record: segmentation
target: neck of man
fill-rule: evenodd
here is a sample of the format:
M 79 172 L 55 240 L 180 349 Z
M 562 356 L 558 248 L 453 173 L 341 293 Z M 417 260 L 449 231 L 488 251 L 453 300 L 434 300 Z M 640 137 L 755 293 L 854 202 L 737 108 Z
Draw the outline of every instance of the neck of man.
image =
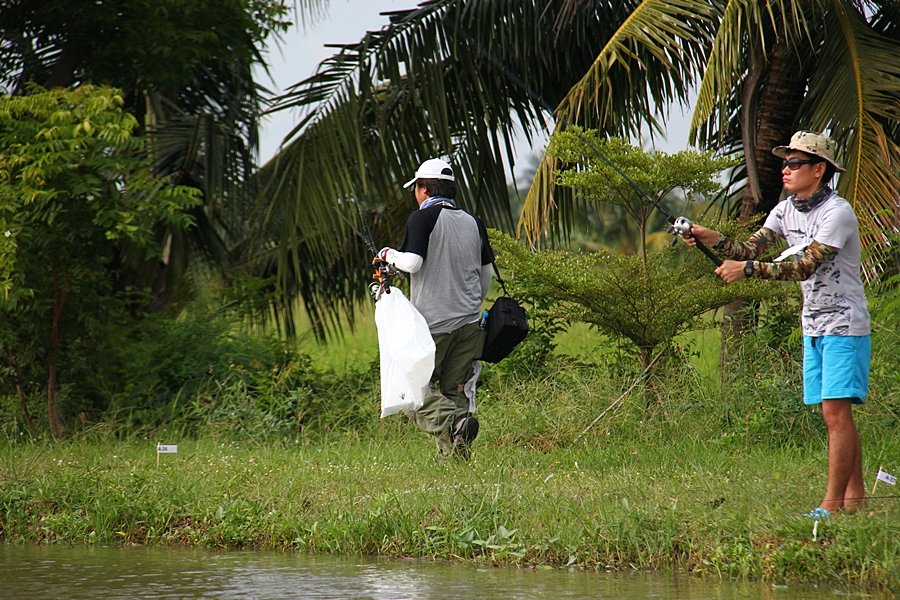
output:
M 796 198 L 800 201 L 807 201 L 807 200 L 825 187 L 825 185 L 819 181 L 816 185 L 795 193 Z
M 827 184 L 823 184 L 814 192 L 802 198 L 799 193 L 795 194 L 790 200 L 797 211 L 805 213 L 810 211 L 823 202 L 826 198 L 830 196 L 831 188 Z
M 426 197 L 419 205 L 420 209 L 440 204 L 452 207 L 456 206 L 454 201 L 448 198 L 437 196 L 435 197 Z

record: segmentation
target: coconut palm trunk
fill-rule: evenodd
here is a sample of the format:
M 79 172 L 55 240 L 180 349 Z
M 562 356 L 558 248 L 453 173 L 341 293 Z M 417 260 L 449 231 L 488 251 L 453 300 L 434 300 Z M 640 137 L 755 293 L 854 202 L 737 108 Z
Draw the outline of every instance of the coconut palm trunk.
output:
M 780 174 L 781 160 L 772 154 L 771 149 L 785 142 L 793 132 L 799 109 L 804 96 L 807 82 L 803 67 L 797 58 L 797 49 L 791 47 L 783 40 L 779 40 L 772 46 L 765 59 L 765 66 L 754 65 L 745 84 L 741 118 L 744 155 L 747 163 L 748 185 L 743 189 L 739 211 L 741 224 L 748 225 L 759 216 L 767 214 L 773 209 L 779 200 L 782 188 Z M 751 324 L 747 320 L 744 301 L 737 301 L 726 306 L 723 310 L 722 339 L 722 362 L 728 361 L 733 343 Z

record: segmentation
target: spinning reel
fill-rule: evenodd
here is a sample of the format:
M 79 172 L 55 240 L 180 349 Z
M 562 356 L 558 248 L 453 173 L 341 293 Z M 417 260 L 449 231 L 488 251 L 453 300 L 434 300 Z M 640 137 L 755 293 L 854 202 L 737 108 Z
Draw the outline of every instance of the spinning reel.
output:
M 691 228 L 693 224 L 691 220 L 683 215 L 676 218 L 670 218 L 670 225 L 666 230 L 674 236 L 688 237 L 692 237 Z M 700 240 L 695 238 L 696 248 L 702 251 L 718 268 L 722 263 L 721 259 L 717 256 L 704 244 Z M 673 244 L 677 241 L 673 239 Z
M 374 257 L 372 261 L 373 272 L 372 277 L 373 281 L 368 286 L 369 295 L 376 301 L 380 298 L 383 293 L 390 293 L 390 290 L 392 278 L 398 275 L 399 271 L 392 265 L 378 257 Z

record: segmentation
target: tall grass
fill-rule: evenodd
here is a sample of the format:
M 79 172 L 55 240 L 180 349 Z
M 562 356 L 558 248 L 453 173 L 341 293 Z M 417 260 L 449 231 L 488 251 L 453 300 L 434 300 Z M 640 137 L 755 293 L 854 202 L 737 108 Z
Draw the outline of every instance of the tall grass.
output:
M 648 408 L 640 391 L 623 396 L 630 380 L 564 357 L 539 375 L 515 380 L 491 377 L 479 397 L 482 430 L 471 462 L 435 462 L 433 444 L 401 416 L 378 421 L 375 406 L 362 401 L 368 425 L 329 434 L 307 434 L 260 441 L 251 435 L 206 434 L 196 439 L 115 439 L 97 428 L 61 445 L 6 442 L 0 449 L 0 537 L 9 542 L 187 544 L 214 547 L 269 548 L 474 561 L 489 564 L 568 566 L 596 569 L 681 569 L 708 576 L 855 585 L 897 590 L 900 556 L 897 500 L 872 500 L 861 514 L 838 515 L 819 526 L 817 540 L 812 540 L 812 523 L 801 515 L 818 503 L 825 483 L 825 442 L 819 418 L 813 410 L 800 408 L 788 419 L 782 397 L 798 398 L 797 364 L 773 363 L 711 394 L 693 376 L 663 373 L 667 386 L 663 404 Z M 859 410 L 869 484 L 878 463 L 900 455 L 900 444 L 878 408 Z M 179 454 L 155 456 L 155 442 L 179 443 Z
M 820 524 L 813 540 L 812 523 L 801 515 L 819 503 L 826 479 L 826 438 L 818 410 L 801 405 L 801 370 L 791 333 L 775 336 L 749 336 L 720 376 L 716 333 L 700 332 L 678 341 L 684 352 L 660 366 L 647 386 L 635 384 L 633 357 L 586 329 L 558 339 L 557 352 L 535 363 L 535 353 L 486 367 L 479 393 L 480 433 L 471 462 L 435 462 L 433 443 L 402 416 L 378 419 L 378 377 L 372 365 L 337 371 L 267 345 L 243 349 L 249 359 L 234 362 L 226 377 L 210 378 L 176 398 L 178 419 L 128 432 L 113 423 L 88 424 L 64 444 L 31 441 L 7 428 L 0 442 L 0 540 L 8 542 L 178 544 L 462 560 L 495 565 L 529 565 L 599 569 L 677 569 L 714 577 L 813 582 L 896 591 L 900 582 L 900 504 L 896 497 L 873 498 L 859 514 L 839 514 Z M 854 410 L 862 438 L 868 488 L 878 467 L 900 472 L 900 404 L 896 331 L 876 329 L 870 401 Z M 178 443 L 179 454 L 156 456 L 155 443 Z M 893 489 L 881 486 L 878 496 L 891 496 Z M 578 348 L 601 347 L 606 351 L 579 352 Z

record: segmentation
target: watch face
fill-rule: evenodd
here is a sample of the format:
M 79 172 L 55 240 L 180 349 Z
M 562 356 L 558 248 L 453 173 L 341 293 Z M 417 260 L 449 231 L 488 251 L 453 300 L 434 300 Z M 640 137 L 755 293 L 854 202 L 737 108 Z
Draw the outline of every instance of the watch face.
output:
M 748 261 L 745 265 L 743 270 L 745 275 L 745 276 L 749 277 L 753 275 L 754 268 L 753 267 L 753 263 Z

